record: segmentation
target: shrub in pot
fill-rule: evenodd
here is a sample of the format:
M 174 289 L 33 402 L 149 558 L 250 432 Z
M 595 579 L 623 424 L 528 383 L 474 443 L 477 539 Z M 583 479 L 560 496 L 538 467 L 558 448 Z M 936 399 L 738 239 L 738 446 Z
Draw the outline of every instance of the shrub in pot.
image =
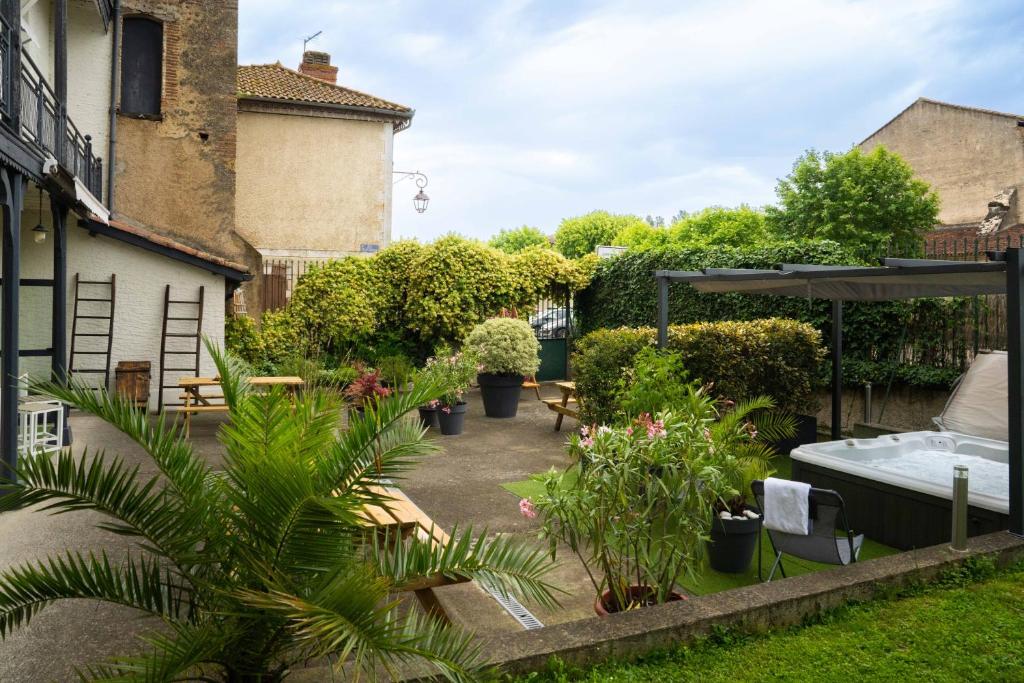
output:
M 599 615 L 681 599 L 680 582 L 699 567 L 712 521 L 716 492 L 722 488 L 721 459 L 705 435 L 707 412 L 684 405 L 676 410 L 641 416 L 634 421 L 613 426 L 585 427 L 570 439 L 570 450 L 580 461 L 579 467 L 564 473 L 552 472 L 544 477 L 545 493 L 535 501 L 525 500 L 520 504 L 523 515 L 542 517 L 542 536 L 548 539 L 553 556 L 559 547 L 568 547 L 583 562 L 596 593 L 595 610 Z
M 438 424 L 441 434 L 450 436 L 461 434 L 464 428 L 464 420 L 467 407 L 463 397 L 476 373 L 476 359 L 470 351 L 455 352 L 445 344 L 437 349 L 434 356 L 428 359 L 424 368 L 420 373 L 420 378 L 441 387 L 443 392 L 436 404 Z M 429 405 L 421 407 L 429 409 Z
M 536 373 L 540 363 L 539 356 L 540 347 L 533 330 L 527 321 L 513 318 L 501 317 L 490 319 L 476 326 L 467 337 L 465 347 L 474 353 L 479 363 L 477 380 L 480 387 L 486 416 L 497 418 L 510 418 L 516 415 L 524 376 Z
M 346 387 L 344 394 L 356 412 L 363 414 L 366 404 L 373 404 L 390 395 L 392 391 L 382 385 L 380 371 L 374 370 L 359 369 L 361 374 Z

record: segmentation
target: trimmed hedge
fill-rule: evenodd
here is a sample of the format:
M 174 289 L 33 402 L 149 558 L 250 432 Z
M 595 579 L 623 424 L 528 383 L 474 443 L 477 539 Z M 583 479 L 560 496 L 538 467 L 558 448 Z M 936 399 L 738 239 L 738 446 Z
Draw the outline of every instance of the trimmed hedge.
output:
M 966 333 L 973 310 L 970 299 L 920 299 L 908 301 L 878 302 L 848 302 L 844 307 L 844 380 L 850 386 L 867 382 L 883 384 L 891 380 L 916 386 L 947 388 L 965 368 L 969 346 Z M 578 327 L 583 333 L 603 328 L 653 326 L 656 322 L 657 292 L 653 273 L 657 270 L 696 270 L 709 267 L 732 268 L 769 268 L 782 263 L 867 264 L 855 252 L 829 241 L 808 241 L 745 248 L 668 246 L 629 252 L 600 262 L 590 285 L 576 296 Z M 830 302 L 822 300 L 742 294 L 703 294 L 683 283 L 670 284 L 669 323 L 680 324 L 726 320 L 753 320 L 771 317 L 784 317 L 806 322 L 822 333 L 827 346 L 831 325 Z M 821 370 L 828 376 L 828 364 Z
M 772 318 L 745 322 L 731 321 L 670 326 L 668 347 L 681 355 L 690 379 L 712 385 L 712 394 L 723 399 L 739 400 L 763 394 L 773 397 L 780 408 L 794 412 L 806 413 L 815 411 L 814 394 L 819 382 L 825 352 L 820 333 L 808 324 L 792 320 Z M 579 339 L 573 358 L 577 393 L 579 397 L 582 423 L 606 423 L 612 420 L 618 410 L 620 383 L 640 349 L 656 344 L 656 332 L 652 327 L 597 330 Z

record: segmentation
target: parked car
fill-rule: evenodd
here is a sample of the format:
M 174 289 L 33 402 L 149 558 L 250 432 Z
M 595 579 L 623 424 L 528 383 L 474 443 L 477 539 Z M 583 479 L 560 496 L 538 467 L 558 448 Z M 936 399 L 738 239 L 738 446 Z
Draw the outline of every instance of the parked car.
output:
M 548 339 L 561 338 L 565 336 L 568 329 L 569 314 L 566 308 L 561 307 L 546 310 L 530 317 L 530 323 L 536 334 L 539 339 Z

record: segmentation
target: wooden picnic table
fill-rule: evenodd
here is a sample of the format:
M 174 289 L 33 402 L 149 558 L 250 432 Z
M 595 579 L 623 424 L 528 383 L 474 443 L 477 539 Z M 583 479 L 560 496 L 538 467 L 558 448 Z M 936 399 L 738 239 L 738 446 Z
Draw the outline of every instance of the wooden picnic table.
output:
M 560 431 L 563 419 L 567 416 L 579 420 L 578 408 L 569 407 L 571 403 L 574 404 L 578 402 L 575 397 L 576 389 L 575 382 L 568 381 L 554 383 L 561 393 L 561 398 L 549 399 L 544 399 L 543 401 L 549 409 L 557 413 L 555 425 L 555 430 Z
M 398 543 L 413 534 L 421 540 L 428 541 L 433 545 L 445 544 L 449 543 L 449 536 L 439 527 L 399 489 L 371 485 L 370 490 L 386 499 L 384 506 L 370 505 L 364 506 L 359 513 L 363 527 L 386 537 Z M 432 589 L 447 585 L 463 583 L 470 579 L 449 578 L 440 575 L 432 577 L 426 577 L 418 584 L 409 588 L 414 594 L 425 611 L 449 623 L 450 619 Z
M 184 401 L 179 411 L 184 414 L 186 438 L 190 435 L 191 416 L 196 413 L 219 412 L 227 412 L 229 408 L 223 401 L 223 393 L 212 394 L 203 392 L 204 388 L 214 387 L 220 388 L 220 379 L 215 377 L 181 377 L 177 386 L 182 389 L 182 394 L 178 397 Z M 291 393 L 293 397 L 305 384 L 302 378 L 294 376 L 260 376 L 248 378 L 248 384 L 253 387 L 261 387 L 286 386 Z

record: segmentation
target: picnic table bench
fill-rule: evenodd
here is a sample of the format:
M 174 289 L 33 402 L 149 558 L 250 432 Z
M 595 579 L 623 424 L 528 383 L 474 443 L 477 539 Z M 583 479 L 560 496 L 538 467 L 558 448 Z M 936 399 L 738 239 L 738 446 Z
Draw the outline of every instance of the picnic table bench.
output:
M 178 411 L 184 414 L 186 439 L 190 434 L 191 416 L 198 413 L 225 412 L 229 411 L 229 406 L 223 402 L 223 393 L 204 393 L 204 389 L 220 388 L 220 378 L 208 377 L 183 377 L 179 379 L 178 386 L 182 391 L 178 398 L 184 401 Z M 304 385 L 304 381 L 299 377 L 293 376 L 284 376 L 276 377 L 252 377 L 248 379 L 249 386 L 266 388 L 276 386 L 286 386 L 293 395 Z
M 428 541 L 434 546 L 448 544 L 449 536 L 399 489 L 372 485 L 369 489 L 376 494 L 387 498 L 386 506 L 368 505 L 363 507 L 359 513 L 365 528 L 399 541 L 413 534 L 421 540 Z M 439 575 L 426 577 L 406 590 L 413 592 L 425 612 L 450 623 L 450 619 L 443 607 L 438 601 L 433 589 L 443 586 L 464 583 L 470 579 L 453 579 Z
M 560 431 L 563 419 L 567 416 L 579 420 L 578 404 L 575 395 L 576 389 L 575 382 L 568 381 L 564 382 L 557 382 L 555 385 L 561 393 L 561 398 L 545 399 L 541 401 L 546 404 L 548 408 L 558 414 L 555 423 L 555 430 Z

